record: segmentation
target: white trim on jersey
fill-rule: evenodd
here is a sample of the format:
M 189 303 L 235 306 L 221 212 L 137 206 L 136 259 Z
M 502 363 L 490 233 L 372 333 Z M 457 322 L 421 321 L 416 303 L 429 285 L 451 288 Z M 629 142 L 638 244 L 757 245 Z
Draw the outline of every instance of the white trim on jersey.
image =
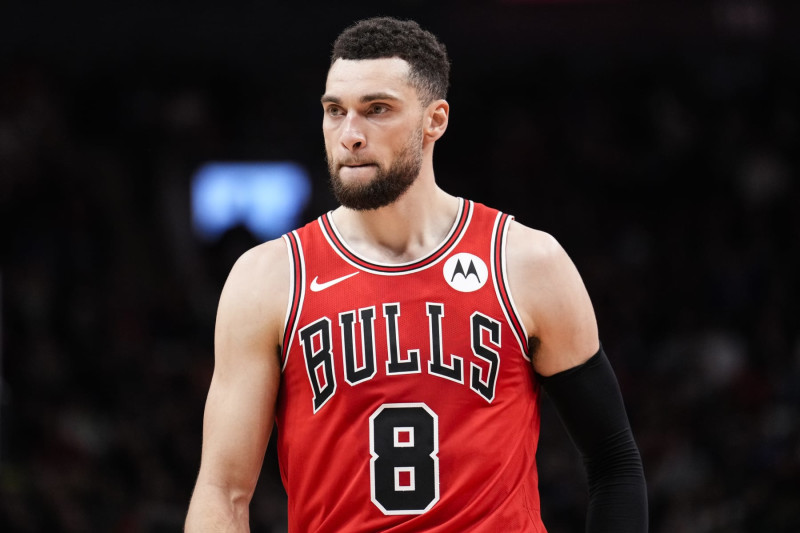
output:
M 281 369 L 282 373 L 285 369 L 291 352 L 291 347 L 297 331 L 297 327 L 304 303 L 306 274 L 303 250 L 301 241 L 296 230 L 291 232 L 297 244 L 297 253 L 299 261 L 298 265 L 295 264 L 295 257 L 292 248 L 291 241 L 287 234 L 282 236 L 286 243 L 288 251 L 290 276 L 289 275 L 290 288 L 286 314 L 284 325 L 284 340 L 286 345 L 282 346 L 282 350 L 285 355 Z M 293 307 L 296 301 L 297 305 L 296 310 L 296 319 L 288 336 L 286 336 L 286 332 Z M 295 293 L 296 282 L 295 273 L 296 266 L 299 267 L 300 275 L 299 294 Z
M 500 211 L 496 217 L 492 233 L 491 250 L 491 264 L 492 274 L 495 291 L 499 304 L 502 309 L 509 327 L 518 343 L 523 356 L 527 361 L 531 360 L 526 350 L 528 334 L 517 310 L 508 282 L 506 254 L 507 236 L 513 216 L 509 215 L 506 219 L 504 226 L 500 229 L 501 233 L 500 254 L 500 262 L 501 272 L 497 275 L 495 264 L 498 262 L 495 260 L 496 240 L 499 226 L 504 214 Z M 511 308 L 512 309 L 508 309 L 503 300 L 498 283 L 503 283 Z M 514 314 L 524 335 L 524 339 L 520 338 L 519 334 L 508 312 L 510 312 Z
M 455 249 L 469 228 L 473 212 L 472 201 L 459 198 L 459 207 L 457 215 L 450 229 L 444 239 L 427 255 L 411 261 L 402 263 L 384 263 L 368 259 L 355 252 L 347 244 L 335 224 L 331 212 L 327 213 L 330 226 L 340 243 L 352 254 L 366 263 L 371 263 L 380 267 L 401 268 L 422 261 L 439 252 L 453 236 L 463 215 L 465 209 L 468 209 L 466 220 L 458 236 L 448 247 L 450 250 Z M 323 235 L 336 254 L 346 262 L 360 270 L 379 275 L 396 276 L 415 273 L 431 267 L 437 264 L 447 257 L 449 257 L 449 253 L 444 253 L 437 259 L 418 268 L 396 272 L 384 272 L 368 268 L 352 260 L 342 253 L 327 233 L 325 226 L 320 216 L 317 220 Z

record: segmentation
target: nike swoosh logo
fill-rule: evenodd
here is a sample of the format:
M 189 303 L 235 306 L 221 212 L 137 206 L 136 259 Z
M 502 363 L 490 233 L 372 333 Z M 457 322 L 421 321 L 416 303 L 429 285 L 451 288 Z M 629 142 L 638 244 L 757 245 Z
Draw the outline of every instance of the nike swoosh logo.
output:
M 310 290 L 314 292 L 322 291 L 359 273 L 358 271 L 323 283 L 318 283 L 318 276 L 313 279 L 310 285 Z

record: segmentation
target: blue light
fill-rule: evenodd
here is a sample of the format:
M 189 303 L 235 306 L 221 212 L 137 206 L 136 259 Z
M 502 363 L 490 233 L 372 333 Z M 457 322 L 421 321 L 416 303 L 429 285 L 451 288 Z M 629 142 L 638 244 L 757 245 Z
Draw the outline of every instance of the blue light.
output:
M 192 179 L 191 199 L 193 226 L 197 235 L 205 241 L 215 240 L 227 230 L 241 224 L 248 228 L 255 236 L 262 240 L 272 239 L 295 228 L 301 222 L 300 217 L 311 196 L 311 181 L 305 169 L 299 164 L 292 162 L 209 162 L 198 169 Z

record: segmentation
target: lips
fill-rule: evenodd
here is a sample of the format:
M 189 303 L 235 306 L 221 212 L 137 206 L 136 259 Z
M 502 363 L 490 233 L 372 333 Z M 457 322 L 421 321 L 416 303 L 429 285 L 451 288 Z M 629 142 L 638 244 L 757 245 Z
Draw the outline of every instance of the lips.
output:
M 362 163 L 358 164 L 343 164 L 339 166 L 339 171 L 342 171 L 354 173 L 358 173 L 359 169 L 372 169 L 377 168 L 377 165 L 372 163 Z

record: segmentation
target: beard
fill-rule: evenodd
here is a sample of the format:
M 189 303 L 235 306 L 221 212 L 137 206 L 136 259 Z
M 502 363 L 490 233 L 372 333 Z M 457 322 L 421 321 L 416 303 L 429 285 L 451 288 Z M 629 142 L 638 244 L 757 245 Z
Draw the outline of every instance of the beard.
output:
M 418 177 L 422 166 L 422 132 L 420 129 L 415 135 L 411 136 L 406 144 L 399 152 L 391 165 L 387 168 L 373 161 L 348 160 L 346 164 L 373 164 L 377 168 L 374 178 L 365 183 L 346 184 L 341 178 L 340 171 L 343 164 L 332 161 L 330 155 L 326 153 L 326 158 L 330 175 L 330 182 L 332 190 L 338 202 L 345 207 L 360 211 L 377 209 L 391 204 L 403 195 Z

